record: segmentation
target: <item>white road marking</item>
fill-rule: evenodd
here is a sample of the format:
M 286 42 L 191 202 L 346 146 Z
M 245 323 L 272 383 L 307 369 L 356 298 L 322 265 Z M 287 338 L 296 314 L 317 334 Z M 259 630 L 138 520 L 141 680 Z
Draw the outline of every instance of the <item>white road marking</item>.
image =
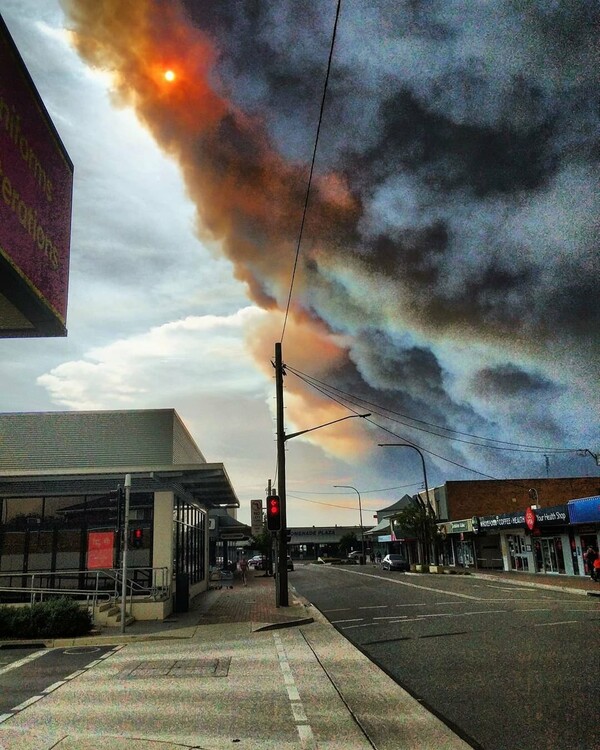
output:
M 299 694 L 281 637 L 278 633 L 274 633 L 273 636 L 276 644 L 280 668 L 284 678 L 284 682 L 290 703 L 292 713 L 296 726 L 302 750 L 317 750 L 317 745 L 311 725 L 308 722 L 307 716 Z
M 341 624 L 349 622 L 359 622 L 363 620 L 365 618 L 352 618 L 350 619 L 333 621 L 329 621 L 333 624 Z
M 560 625 L 578 623 L 582 622 L 578 620 L 570 620 L 568 621 L 564 621 L 545 623 L 538 623 L 534 624 L 534 627 L 542 627 Z
M 82 674 L 86 671 L 85 669 L 81 669 L 64 678 L 66 680 L 70 680 L 74 679 Z
M 31 697 L 22 703 L 10 710 L 13 711 L 20 711 L 35 703 L 40 700 L 45 696 L 41 695 L 37 695 Z
M 0 670 L 0 675 L 5 673 L 9 671 L 20 667 L 42 656 L 49 651 L 46 650 L 41 650 L 33 653 L 24 658 L 17 661 L 13 662 Z
M 61 680 L 49 686 L 43 690 L 42 691 L 43 694 L 47 694 L 51 692 L 52 692 L 60 687 L 65 684 L 65 680 Z
M 408 615 L 404 616 L 401 616 L 396 615 L 392 616 L 387 616 L 375 617 L 372 619 L 377 620 L 399 620 L 409 616 Z
M 430 587 L 390 578 L 383 578 L 380 576 L 356 571 L 352 571 L 339 568 L 339 572 L 367 577 L 374 578 L 398 585 L 434 592 L 439 595 L 444 595 L 453 596 L 470 600 L 481 601 L 481 597 L 473 596 L 456 592 L 444 591 L 437 588 Z

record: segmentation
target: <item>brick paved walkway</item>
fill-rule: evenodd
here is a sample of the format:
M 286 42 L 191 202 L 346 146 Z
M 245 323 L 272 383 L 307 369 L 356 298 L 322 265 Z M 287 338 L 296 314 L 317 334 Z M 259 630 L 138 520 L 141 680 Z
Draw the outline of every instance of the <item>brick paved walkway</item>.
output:
M 304 605 L 290 591 L 288 607 L 277 607 L 275 579 L 267 576 L 261 571 L 249 570 L 247 577 L 247 586 L 242 585 L 240 578 L 236 578 L 232 581 L 223 581 L 223 589 L 211 591 L 204 595 L 203 610 L 198 624 L 211 624 L 245 622 L 280 623 L 301 618 L 307 616 Z M 234 588 L 226 588 L 232 584 Z
M 276 607 L 275 578 L 266 576 L 262 571 L 250 570 L 248 574 L 248 583 L 245 587 L 237 577 L 232 581 L 224 581 L 224 586 L 221 590 L 208 592 L 204 597 L 201 615 L 198 624 L 238 623 L 244 622 L 281 623 L 310 615 L 301 601 L 290 591 L 289 596 L 289 607 Z M 529 574 L 504 571 L 478 571 L 472 570 L 472 574 L 481 575 L 508 580 L 515 584 L 536 585 L 591 592 L 600 594 L 600 583 L 594 582 L 588 577 L 557 575 Z M 424 578 L 433 574 L 422 574 Z M 225 585 L 234 585 L 226 589 Z

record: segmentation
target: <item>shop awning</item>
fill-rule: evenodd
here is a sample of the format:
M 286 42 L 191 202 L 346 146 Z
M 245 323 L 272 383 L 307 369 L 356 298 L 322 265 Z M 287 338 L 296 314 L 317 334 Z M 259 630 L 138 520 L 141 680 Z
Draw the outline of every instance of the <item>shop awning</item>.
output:
M 385 518 L 380 521 L 376 526 L 369 530 L 364 532 L 365 536 L 373 536 L 386 535 L 391 533 L 390 518 Z

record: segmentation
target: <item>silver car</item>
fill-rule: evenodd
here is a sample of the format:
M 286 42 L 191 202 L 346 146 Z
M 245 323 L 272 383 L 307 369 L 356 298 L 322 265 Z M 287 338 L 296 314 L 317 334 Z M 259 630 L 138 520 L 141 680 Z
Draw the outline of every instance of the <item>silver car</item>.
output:
M 387 570 L 400 570 L 405 572 L 410 570 L 410 565 L 406 559 L 402 555 L 398 554 L 387 554 L 383 559 L 381 565 L 382 569 Z

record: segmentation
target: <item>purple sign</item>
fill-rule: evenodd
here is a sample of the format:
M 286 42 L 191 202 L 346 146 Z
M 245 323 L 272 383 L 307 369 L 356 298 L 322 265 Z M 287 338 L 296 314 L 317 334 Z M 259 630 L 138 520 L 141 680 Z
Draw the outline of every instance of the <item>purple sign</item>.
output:
M 16 302 L 11 297 L 10 290 L 3 289 L 4 294 L 18 307 L 17 287 L 21 286 L 43 312 L 41 317 L 53 322 L 53 327 L 64 333 L 67 305 L 73 173 L 73 166 L 18 52 L 0 17 L 0 169 L 0 257 L 3 275 L 13 271 Z

